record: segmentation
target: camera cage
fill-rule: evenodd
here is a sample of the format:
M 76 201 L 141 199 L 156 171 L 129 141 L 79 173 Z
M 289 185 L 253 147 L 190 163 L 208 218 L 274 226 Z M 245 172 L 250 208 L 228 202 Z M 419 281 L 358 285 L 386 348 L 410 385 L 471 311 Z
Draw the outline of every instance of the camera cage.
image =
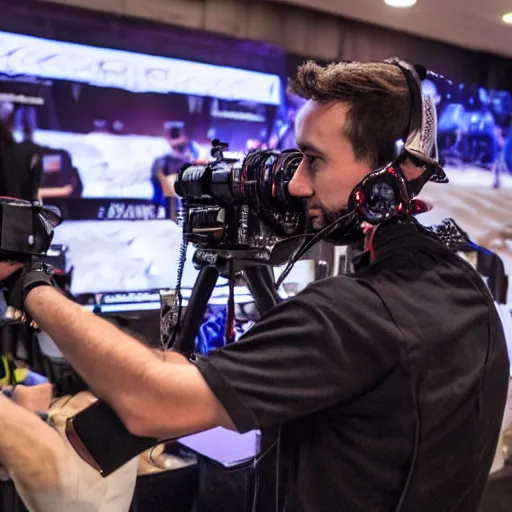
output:
M 227 156 L 228 144 L 215 139 L 212 143 L 211 153 L 213 160 L 205 164 L 186 164 L 180 170 L 175 186 L 176 193 L 182 200 L 182 208 L 181 215 L 184 234 L 188 242 L 197 247 L 235 249 L 242 248 L 259 248 L 272 245 L 280 239 L 306 234 L 306 211 L 302 200 L 288 196 L 287 191 L 289 182 L 302 157 L 299 151 L 254 150 L 249 152 L 242 158 Z

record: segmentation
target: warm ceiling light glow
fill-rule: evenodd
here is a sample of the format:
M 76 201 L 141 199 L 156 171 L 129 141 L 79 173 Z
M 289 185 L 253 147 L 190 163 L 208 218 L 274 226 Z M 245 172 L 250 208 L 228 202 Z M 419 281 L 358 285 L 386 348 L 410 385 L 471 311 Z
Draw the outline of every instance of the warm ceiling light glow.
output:
M 502 18 L 504 22 L 508 24 L 512 24 L 512 12 L 510 12 L 505 14 L 504 14 Z
M 385 3 L 390 6 L 395 7 L 401 8 L 410 7 L 414 5 L 414 3 L 415 5 L 417 0 L 385 0 Z

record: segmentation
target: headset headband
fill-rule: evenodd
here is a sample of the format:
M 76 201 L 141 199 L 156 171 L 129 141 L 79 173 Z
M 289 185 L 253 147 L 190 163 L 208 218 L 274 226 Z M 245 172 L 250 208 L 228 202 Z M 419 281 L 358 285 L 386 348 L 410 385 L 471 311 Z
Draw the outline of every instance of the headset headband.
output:
M 410 159 L 419 167 L 424 167 L 430 181 L 441 183 L 447 183 L 448 179 L 438 160 L 437 137 L 437 117 L 436 108 L 432 98 L 423 95 L 421 84 L 422 79 L 426 78 L 429 72 L 421 66 L 413 66 L 395 57 L 384 62 L 397 66 L 402 72 L 407 82 L 410 98 L 410 117 L 408 134 L 400 161 Z

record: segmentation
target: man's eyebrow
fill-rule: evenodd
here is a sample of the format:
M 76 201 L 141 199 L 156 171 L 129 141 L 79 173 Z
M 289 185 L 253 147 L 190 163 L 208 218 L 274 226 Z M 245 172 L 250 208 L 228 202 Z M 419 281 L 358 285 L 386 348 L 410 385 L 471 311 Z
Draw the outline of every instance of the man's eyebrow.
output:
M 314 153 L 323 158 L 325 158 L 325 153 L 313 144 L 308 142 L 304 143 L 298 143 L 299 150 L 303 153 L 309 152 Z

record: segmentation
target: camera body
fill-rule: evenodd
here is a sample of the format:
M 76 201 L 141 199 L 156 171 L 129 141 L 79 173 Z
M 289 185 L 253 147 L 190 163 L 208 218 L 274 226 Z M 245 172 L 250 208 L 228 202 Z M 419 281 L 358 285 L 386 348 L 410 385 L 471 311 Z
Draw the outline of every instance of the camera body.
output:
M 243 160 L 226 157 L 227 144 L 214 140 L 211 152 L 213 161 L 205 165 L 186 165 L 181 169 L 175 185 L 176 194 L 182 198 L 183 208 L 181 219 L 185 240 L 200 248 L 236 249 L 266 247 L 281 239 L 305 233 L 306 223 L 306 213 L 303 201 L 289 196 L 288 185 L 300 162 L 302 157 L 299 151 L 288 151 L 256 150 L 249 153 Z

